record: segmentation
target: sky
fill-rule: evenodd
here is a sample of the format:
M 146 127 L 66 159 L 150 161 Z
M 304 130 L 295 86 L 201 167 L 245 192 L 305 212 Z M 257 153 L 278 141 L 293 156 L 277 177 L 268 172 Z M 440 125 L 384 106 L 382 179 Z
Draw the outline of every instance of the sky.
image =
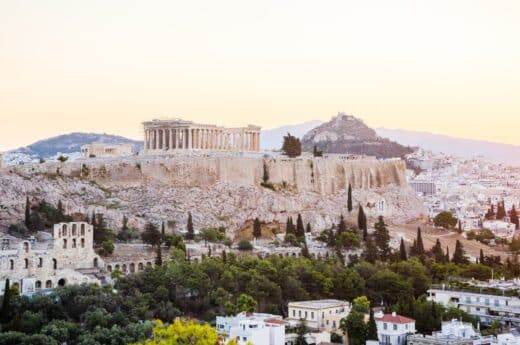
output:
M 520 145 L 520 1 L 516 0 L 391 0 L 328 1 L 284 0 L 137 1 L 129 0 L 0 0 L 0 151 L 30 144 L 36 140 L 75 131 L 112 133 L 134 138 L 142 138 L 141 122 L 154 118 L 179 117 L 197 122 L 231 126 L 254 124 L 269 128 L 317 119 L 326 121 L 340 111 L 360 117 L 370 126 L 415 130 Z

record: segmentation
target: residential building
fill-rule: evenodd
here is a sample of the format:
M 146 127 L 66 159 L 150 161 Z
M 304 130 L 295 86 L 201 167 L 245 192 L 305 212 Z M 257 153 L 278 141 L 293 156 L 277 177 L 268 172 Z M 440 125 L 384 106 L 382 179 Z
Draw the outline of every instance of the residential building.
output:
M 293 325 L 299 323 L 302 319 L 306 321 L 306 326 L 311 329 L 323 330 L 330 332 L 337 332 L 340 325 L 340 320 L 349 315 L 351 308 L 350 302 L 330 299 L 328 300 L 316 300 L 310 301 L 290 302 L 288 306 L 288 312 L 289 312 L 287 320 Z
M 235 339 L 238 345 L 245 345 L 248 343 L 252 343 L 256 345 L 285 345 L 285 327 L 286 323 L 281 316 L 261 313 L 253 313 L 243 312 L 235 316 L 225 317 L 218 316 L 216 319 L 216 330 L 223 339 L 225 343 L 230 340 Z
M 481 323 L 488 325 L 495 320 L 501 322 L 507 326 L 520 326 L 520 298 L 502 295 L 496 295 L 466 291 L 445 289 L 444 287 L 441 289 L 431 289 L 427 291 L 429 295 L 428 299 L 437 303 L 458 308 L 478 318 Z
M 405 345 L 406 343 L 407 336 L 415 333 L 415 320 L 396 314 L 395 312 L 391 314 L 384 314 L 380 312 L 374 316 L 377 328 L 378 337 L 380 345 Z

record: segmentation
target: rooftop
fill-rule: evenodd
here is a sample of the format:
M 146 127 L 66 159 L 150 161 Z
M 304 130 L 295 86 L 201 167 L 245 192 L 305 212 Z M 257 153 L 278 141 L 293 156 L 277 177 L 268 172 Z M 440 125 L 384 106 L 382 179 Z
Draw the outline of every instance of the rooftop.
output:
M 339 307 L 349 306 L 350 304 L 349 302 L 340 300 L 330 299 L 322 300 L 300 301 L 298 301 L 289 303 L 289 307 L 319 309 Z
M 376 321 L 381 321 L 391 323 L 403 324 L 410 323 L 414 323 L 415 321 L 416 320 L 403 316 L 399 315 L 395 313 L 391 313 L 393 314 L 376 315 L 375 318 Z

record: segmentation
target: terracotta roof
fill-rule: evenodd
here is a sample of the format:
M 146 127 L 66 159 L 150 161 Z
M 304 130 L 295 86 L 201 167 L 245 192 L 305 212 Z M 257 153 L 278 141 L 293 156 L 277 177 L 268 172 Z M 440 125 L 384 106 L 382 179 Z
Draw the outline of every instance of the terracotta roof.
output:
M 415 322 L 415 320 L 405 317 L 405 316 L 389 314 L 386 314 L 382 317 L 375 317 L 375 320 L 380 321 L 391 323 L 403 324 L 407 323 L 411 323 Z
M 275 324 L 283 325 L 288 323 L 287 322 L 283 320 L 277 319 L 267 319 L 263 321 L 266 323 Z

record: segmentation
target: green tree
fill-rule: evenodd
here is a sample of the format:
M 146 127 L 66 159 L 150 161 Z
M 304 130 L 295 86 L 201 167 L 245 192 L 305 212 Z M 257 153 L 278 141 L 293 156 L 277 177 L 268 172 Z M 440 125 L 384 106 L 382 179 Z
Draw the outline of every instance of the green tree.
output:
M 440 263 L 446 262 L 445 261 L 445 257 L 441 244 L 440 240 L 437 237 L 435 245 L 432 248 L 431 252 L 434 258 L 435 262 Z
M 378 341 L 377 327 L 375 322 L 374 313 L 372 309 L 370 309 L 370 313 L 369 320 L 367 326 L 367 333 L 366 340 L 371 340 Z
M 159 246 L 161 242 L 161 233 L 158 229 L 156 225 L 150 222 L 149 222 L 145 225 L 145 229 L 141 235 L 141 238 L 143 242 L 152 246 L 152 247 Z
M 115 248 L 114 243 L 110 240 L 104 240 L 102 244 L 102 253 L 104 256 L 108 256 L 113 254 Z
M 261 237 L 261 224 L 259 219 L 257 218 L 254 219 L 253 230 L 253 237 L 257 239 Z
M 399 259 L 403 261 L 406 261 L 407 259 L 407 254 L 405 244 L 403 238 L 401 238 L 400 245 Z M 372 340 L 374 339 L 370 339 L 368 340 Z
M 295 330 L 297 336 L 295 340 L 295 345 L 308 345 L 306 338 L 305 338 L 308 332 L 305 319 L 300 319 L 300 321 L 298 325 Z
M 386 261 L 390 254 L 390 245 L 389 247 L 390 236 L 386 225 L 382 216 L 379 216 L 378 221 L 374 226 L 375 230 L 376 230 L 375 235 L 375 243 L 378 250 L 378 254 L 382 261 Z
M 189 240 L 193 240 L 195 236 L 194 231 L 193 222 L 191 212 L 189 212 L 188 215 L 187 228 L 186 239 Z
M 160 320 L 155 320 L 156 325 L 153 330 L 153 336 L 151 339 L 141 342 L 132 344 L 135 345 L 186 345 L 190 344 L 203 345 L 214 345 L 218 343 L 218 336 L 216 329 L 207 324 L 202 325 L 194 321 L 182 320 L 176 320 L 168 325 L 165 326 Z
M 352 190 L 352 187 L 350 183 L 349 184 L 348 189 L 348 193 L 347 206 L 348 212 L 351 212 L 353 209 Z
M 241 294 L 237 299 L 237 311 L 240 312 L 255 312 L 256 309 L 258 304 L 256 300 L 251 296 L 247 294 Z
M 460 265 L 468 264 L 469 262 L 468 258 L 465 255 L 465 251 L 464 251 L 462 243 L 458 240 L 457 239 L 455 249 L 452 260 L 453 263 Z
M 298 214 L 297 218 L 296 229 L 296 236 L 299 238 L 301 238 L 305 236 L 305 230 L 301 214 Z
M 458 221 L 459 220 L 455 217 L 454 217 L 452 213 L 447 211 L 443 211 L 438 214 L 434 219 L 434 225 L 437 227 L 442 227 L 446 229 L 450 229 L 456 226 Z
M 361 232 L 362 230 L 363 236 L 363 240 L 367 241 L 368 232 L 367 219 L 362 206 L 360 205 L 359 204 L 358 219 L 358 227 Z
M 10 287 L 10 282 L 8 278 L 5 281 L 4 293 L 3 297 L 2 304 L 0 311 L 0 322 L 5 322 L 9 320 L 11 315 L 11 301 L 12 295 Z
M 338 224 L 337 235 L 338 236 L 347 231 L 347 229 L 345 221 L 343 215 L 340 215 L 340 220 Z
M 509 213 L 511 223 L 515 224 L 517 230 L 520 229 L 520 223 L 519 219 L 515 205 L 513 205 L 512 208 Z
M 377 259 L 378 255 L 377 248 L 374 242 L 371 238 L 368 238 L 365 244 L 365 250 L 363 254 L 364 259 L 368 262 L 371 263 L 375 263 Z
M 300 156 L 302 151 L 302 147 L 300 139 L 291 135 L 292 134 L 288 133 L 287 134 L 284 138 L 283 144 L 282 146 L 282 150 L 284 154 L 291 158 L 294 158 Z
M 253 249 L 253 247 L 251 243 L 247 240 L 244 239 L 239 241 L 237 246 L 240 251 L 249 251 Z

